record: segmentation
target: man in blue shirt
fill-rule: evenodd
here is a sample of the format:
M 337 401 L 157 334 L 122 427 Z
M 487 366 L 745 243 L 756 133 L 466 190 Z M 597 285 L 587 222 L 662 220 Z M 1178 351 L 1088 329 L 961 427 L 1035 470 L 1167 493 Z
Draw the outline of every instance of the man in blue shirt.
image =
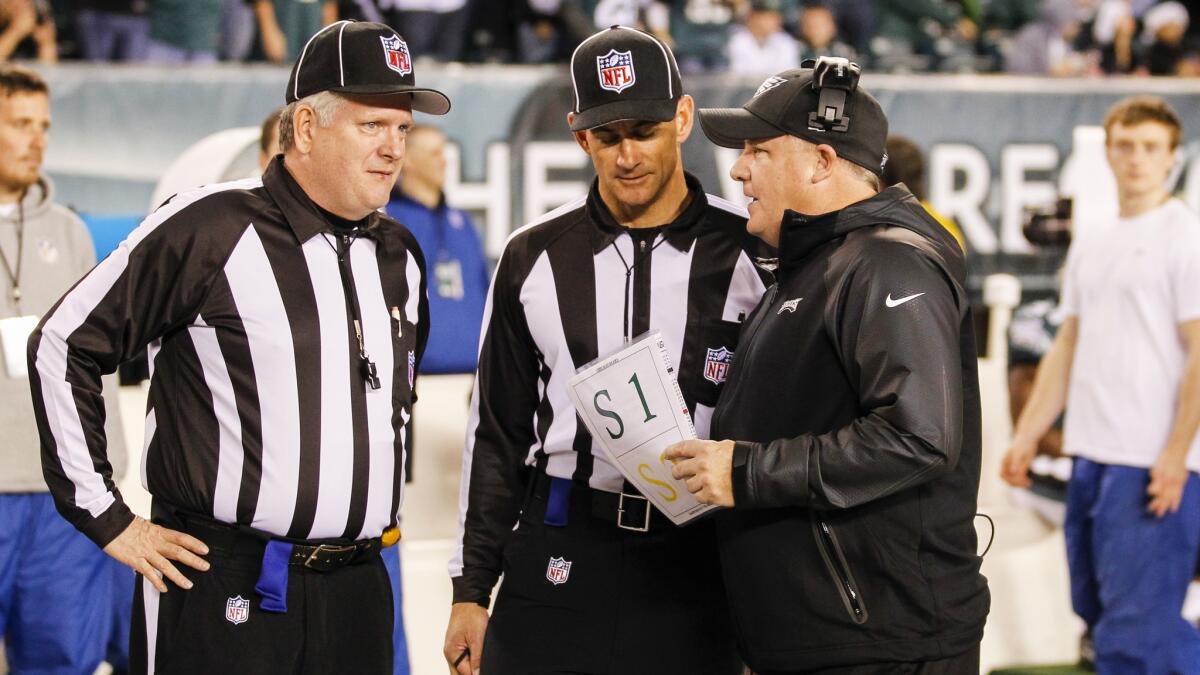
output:
M 408 158 L 386 213 L 411 230 L 425 252 L 430 273 L 429 298 L 432 330 L 420 370 L 422 374 L 472 373 L 476 366 L 479 333 L 489 282 L 489 270 L 474 223 L 467 212 L 447 206 L 443 189 L 445 181 L 445 136 L 437 127 L 418 125 L 409 130 L 407 145 Z

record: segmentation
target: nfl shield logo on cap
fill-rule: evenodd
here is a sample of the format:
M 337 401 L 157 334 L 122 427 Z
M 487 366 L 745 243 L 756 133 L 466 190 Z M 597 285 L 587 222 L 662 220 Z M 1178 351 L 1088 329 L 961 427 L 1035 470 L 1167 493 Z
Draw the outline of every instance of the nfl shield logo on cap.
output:
M 380 37 L 384 51 L 386 63 L 389 68 L 402 75 L 406 75 L 412 72 L 411 57 L 406 43 L 396 35 Z
M 607 54 L 597 57 L 597 63 L 600 88 L 618 93 L 636 84 L 636 75 L 631 51 L 619 52 L 611 49 Z

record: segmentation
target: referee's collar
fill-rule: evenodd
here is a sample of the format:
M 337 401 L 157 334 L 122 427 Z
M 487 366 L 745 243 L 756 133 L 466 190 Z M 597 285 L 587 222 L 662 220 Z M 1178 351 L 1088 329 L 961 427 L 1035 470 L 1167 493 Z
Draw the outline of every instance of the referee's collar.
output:
M 690 199 L 689 204 L 673 221 L 662 226 L 661 231 L 669 244 L 683 252 L 688 251 L 699 234 L 704 214 L 708 205 L 707 198 L 698 179 L 689 173 L 683 172 Z M 589 192 L 586 209 L 590 220 L 596 227 L 592 228 L 593 249 L 596 253 L 610 245 L 622 234 L 631 230 L 619 224 L 612 215 L 599 192 L 598 179 L 594 179 Z
M 298 243 L 302 245 L 317 234 L 334 231 L 332 224 L 323 216 L 320 210 L 286 168 L 283 162 L 283 155 L 277 155 L 271 162 L 263 176 L 263 183 L 269 193 L 281 210 L 287 224 L 291 229 Z M 367 216 L 367 226 L 359 231 L 361 235 L 368 237 L 386 246 L 392 229 L 384 226 L 386 219 L 381 213 L 375 211 Z

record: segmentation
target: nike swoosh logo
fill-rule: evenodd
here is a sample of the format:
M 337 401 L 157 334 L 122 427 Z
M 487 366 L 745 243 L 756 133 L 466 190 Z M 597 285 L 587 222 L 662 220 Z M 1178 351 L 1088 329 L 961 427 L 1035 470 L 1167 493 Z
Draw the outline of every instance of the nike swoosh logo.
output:
M 888 308 L 893 308 L 926 294 L 923 292 L 893 300 L 890 293 L 885 300 L 885 303 Z

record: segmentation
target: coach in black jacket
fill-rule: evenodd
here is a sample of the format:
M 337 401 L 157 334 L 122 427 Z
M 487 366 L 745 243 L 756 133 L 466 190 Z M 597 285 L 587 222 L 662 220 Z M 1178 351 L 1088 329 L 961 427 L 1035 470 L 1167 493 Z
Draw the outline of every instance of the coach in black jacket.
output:
M 675 472 L 702 501 L 734 507 L 717 515 L 724 574 L 743 656 L 757 673 L 976 673 L 989 596 L 977 555 L 974 519 L 980 466 L 980 414 L 974 339 L 961 249 L 902 185 L 880 192 L 876 178 L 883 164 L 887 122 L 876 100 L 857 88 L 857 66 L 839 59 L 785 72 L 767 80 L 743 109 L 703 110 L 700 115 L 705 134 L 718 145 L 744 149 L 731 173 L 752 199 L 748 230 L 780 250 L 776 282 L 744 326 L 740 346 L 714 417 L 712 438 L 732 440 L 686 442 L 668 450 Z

